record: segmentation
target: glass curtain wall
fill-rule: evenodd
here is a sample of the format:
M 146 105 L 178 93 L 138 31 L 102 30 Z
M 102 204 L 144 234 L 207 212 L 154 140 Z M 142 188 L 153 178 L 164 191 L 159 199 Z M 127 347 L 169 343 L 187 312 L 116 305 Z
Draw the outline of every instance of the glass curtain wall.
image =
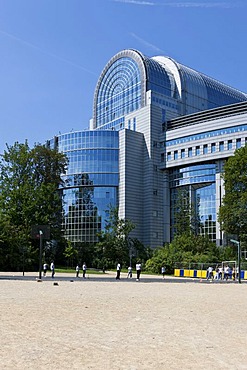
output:
M 119 171 L 118 167 L 119 153 L 119 147 L 118 132 L 110 131 L 82 131 L 63 134 L 50 143 L 57 146 L 59 150 L 67 155 L 69 162 L 67 173 L 63 177 L 64 184 L 61 188 L 63 199 L 63 224 L 64 234 L 67 239 L 73 242 L 78 242 L 93 243 L 97 242 L 97 234 L 104 229 L 110 206 L 115 207 L 118 205 L 118 191 Z
M 110 127 L 114 127 L 122 123 L 121 117 L 141 107 L 141 78 L 139 69 L 137 63 L 132 59 L 128 57 L 124 57 L 116 60 L 105 73 L 100 85 L 97 96 L 96 109 L 96 127 L 107 128 L 106 124 L 113 123 Z M 123 127 L 117 127 L 118 130 Z
M 216 205 L 215 176 L 215 163 L 196 166 L 192 166 L 171 170 L 170 174 L 171 208 L 171 234 L 173 239 L 177 232 L 178 234 L 189 226 L 196 234 L 208 235 L 211 240 L 215 242 L 216 240 Z

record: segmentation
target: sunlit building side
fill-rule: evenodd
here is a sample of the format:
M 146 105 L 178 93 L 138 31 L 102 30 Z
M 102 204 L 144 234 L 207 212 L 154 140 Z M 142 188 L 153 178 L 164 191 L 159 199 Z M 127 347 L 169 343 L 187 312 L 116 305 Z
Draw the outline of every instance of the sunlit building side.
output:
M 110 205 L 119 207 L 119 217 L 131 219 L 136 226 L 132 236 L 137 238 L 144 244 L 153 248 L 171 240 L 176 232 L 175 221 L 177 202 L 181 192 L 185 194 L 198 219 L 198 232 L 207 235 L 218 244 L 223 244 L 223 236 L 217 222 L 217 214 L 224 192 L 221 176 L 225 160 L 234 153 L 235 149 L 245 144 L 246 128 L 246 107 L 247 95 L 216 80 L 181 64 L 168 57 L 160 56 L 150 58 L 135 50 L 124 50 L 112 57 L 103 70 L 96 85 L 93 104 L 93 116 L 88 130 L 59 135 L 49 143 L 69 156 L 69 169 L 64 179 L 66 184 L 62 190 L 64 197 L 64 228 L 66 237 L 72 241 L 93 242 L 97 239 L 97 232 L 103 230 Z

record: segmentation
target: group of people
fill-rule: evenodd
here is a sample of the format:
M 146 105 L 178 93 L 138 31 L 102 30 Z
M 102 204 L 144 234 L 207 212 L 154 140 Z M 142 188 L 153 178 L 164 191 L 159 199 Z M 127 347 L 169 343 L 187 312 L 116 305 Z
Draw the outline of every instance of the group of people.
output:
M 136 264 L 136 281 L 139 281 L 140 279 L 141 272 L 142 268 L 142 266 L 139 260 Z M 117 274 L 116 275 L 116 280 L 120 280 L 121 266 L 120 262 L 119 264 L 118 262 L 116 269 Z M 128 270 L 127 278 L 132 278 L 132 266 L 130 266 L 129 265 Z
M 87 268 L 85 261 L 82 266 L 83 277 L 84 279 L 86 278 L 86 274 Z M 76 269 L 76 277 L 79 278 L 80 268 L 79 264 L 77 264 Z
M 53 260 L 50 265 L 51 277 L 54 278 L 55 274 L 55 265 Z M 43 275 L 45 278 L 48 270 L 48 264 L 45 262 L 43 265 Z M 86 274 L 87 268 L 86 264 L 84 261 L 82 268 L 83 274 L 83 278 L 86 278 Z M 80 268 L 79 264 L 77 264 L 76 269 L 76 277 L 79 278 Z
M 136 264 L 136 281 L 139 281 L 142 269 L 142 266 L 139 260 Z M 121 267 L 121 263 L 118 263 L 116 268 L 117 272 L 116 276 L 116 280 L 120 280 Z M 50 265 L 51 277 L 54 278 L 55 272 L 55 265 L 53 260 Z M 80 267 L 79 262 L 76 266 L 75 270 L 76 274 L 76 278 L 80 278 Z M 86 274 L 87 268 L 85 261 L 82 266 L 83 277 L 84 279 L 86 278 Z M 45 262 L 43 265 L 43 276 L 46 277 L 46 274 L 48 270 L 48 264 Z M 132 267 L 130 266 L 129 265 L 128 270 L 127 278 L 132 278 Z M 161 271 L 163 277 L 164 279 L 165 273 L 165 267 L 162 266 Z
M 207 280 L 213 279 L 218 280 L 226 280 L 226 281 L 230 278 L 232 278 L 234 281 L 238 276 L 238 266 L 236 269 L 235 267 L 231 268 L 227 263 L 225 266 L 218 266 L 218 264 L 215 268 L 215 273 L 212 266 L 209 266 L 207 270 Z
M 55 272 L 55 265 L 53 260 L 50 265 L 51 275 L 52 278 L 54 278 Z M 47 269 L 48 271 L 48 264 L 45 262 L 43 265 L 43 276 L 46 277 Z
M 139 260 L 136 264 L 136 281 L 139 281 L 142 269 L 142 266 Z M 122 264 L 118 263 L 116 269 L 117 274 L 116 275 L 116 280 L 120 280 L 121 266 L 121 265 Z M 130 279 L 132 278 L 132 266 L 129 266 L 128 269 L 127 278 Z M 165 270 L 164 268 L 164 272 L 165 274 Z M 164 274 L 163 275 L 164 277 Z

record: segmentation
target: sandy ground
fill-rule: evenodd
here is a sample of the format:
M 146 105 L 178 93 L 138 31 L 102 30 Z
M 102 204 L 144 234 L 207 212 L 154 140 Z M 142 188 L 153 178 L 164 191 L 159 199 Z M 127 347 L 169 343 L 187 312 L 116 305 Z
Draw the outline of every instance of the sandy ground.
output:
M 27 281 L 0 280 L 0 306 L 1 324 L 0 347 L 0 369 L 69 369 L 126 370 L 153 369 L 157 370 L 184 369 L 247 369 L 247 284 L 233 284 L 171 283 L 165 281 L 149 283 L 130 281 L 99 281 L 81 280 L 72 282 L 68 281 L 59 281 L 57 287 L 51 279 L 39 283 L 35 280 Z

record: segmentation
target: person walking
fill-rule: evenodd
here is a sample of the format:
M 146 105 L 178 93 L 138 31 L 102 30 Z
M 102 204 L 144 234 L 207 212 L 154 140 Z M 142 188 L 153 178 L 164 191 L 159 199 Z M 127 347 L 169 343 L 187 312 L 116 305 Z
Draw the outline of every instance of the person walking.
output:
M 44 263 L 43 266 L 43 276 L 46 277 L 46 274 L 48 267 L 47 263 Z
M 79 278 L 79 270 L 80 272 L 79 264 L 77 264 L 76 267 L 76 278 Z
M 139 281 L 140 279 L 141 269 L 142 267 L 140 261 L 138 261 L 136 265 L 136 269 L 137 275 L 136 281 Z
M 120 280 L 121 265 L 119 262 L 117 265 L 117 271 L 116 280 Z
M 54 261 L 52 261 L 50 267 L 51 273 L 51 277 L 54 278 L 55 272 L 55 268 Z
M 83 271 L 83 277 L 85 280 L 86 276 L 86 273 L 87 267 L 85 262 L 84 262 L 82 267 Z
M 207 280 L 212 279 L 213 274 L 213 270 L 212 266 L 209 266 L 207 270 Z
M 132 278 L 132 268 L 130 265 L 128 268 L 128 273 L 127 278 Z
M 224 280 L 228 281 L 229 275 L 229 267 L 227 264 L 224 268 Z
M 164 280 L 165 274 L 165 270 L 166 270 L 164 266 L 162 266 L 161 269 L 161 273 L 163 277 Z

